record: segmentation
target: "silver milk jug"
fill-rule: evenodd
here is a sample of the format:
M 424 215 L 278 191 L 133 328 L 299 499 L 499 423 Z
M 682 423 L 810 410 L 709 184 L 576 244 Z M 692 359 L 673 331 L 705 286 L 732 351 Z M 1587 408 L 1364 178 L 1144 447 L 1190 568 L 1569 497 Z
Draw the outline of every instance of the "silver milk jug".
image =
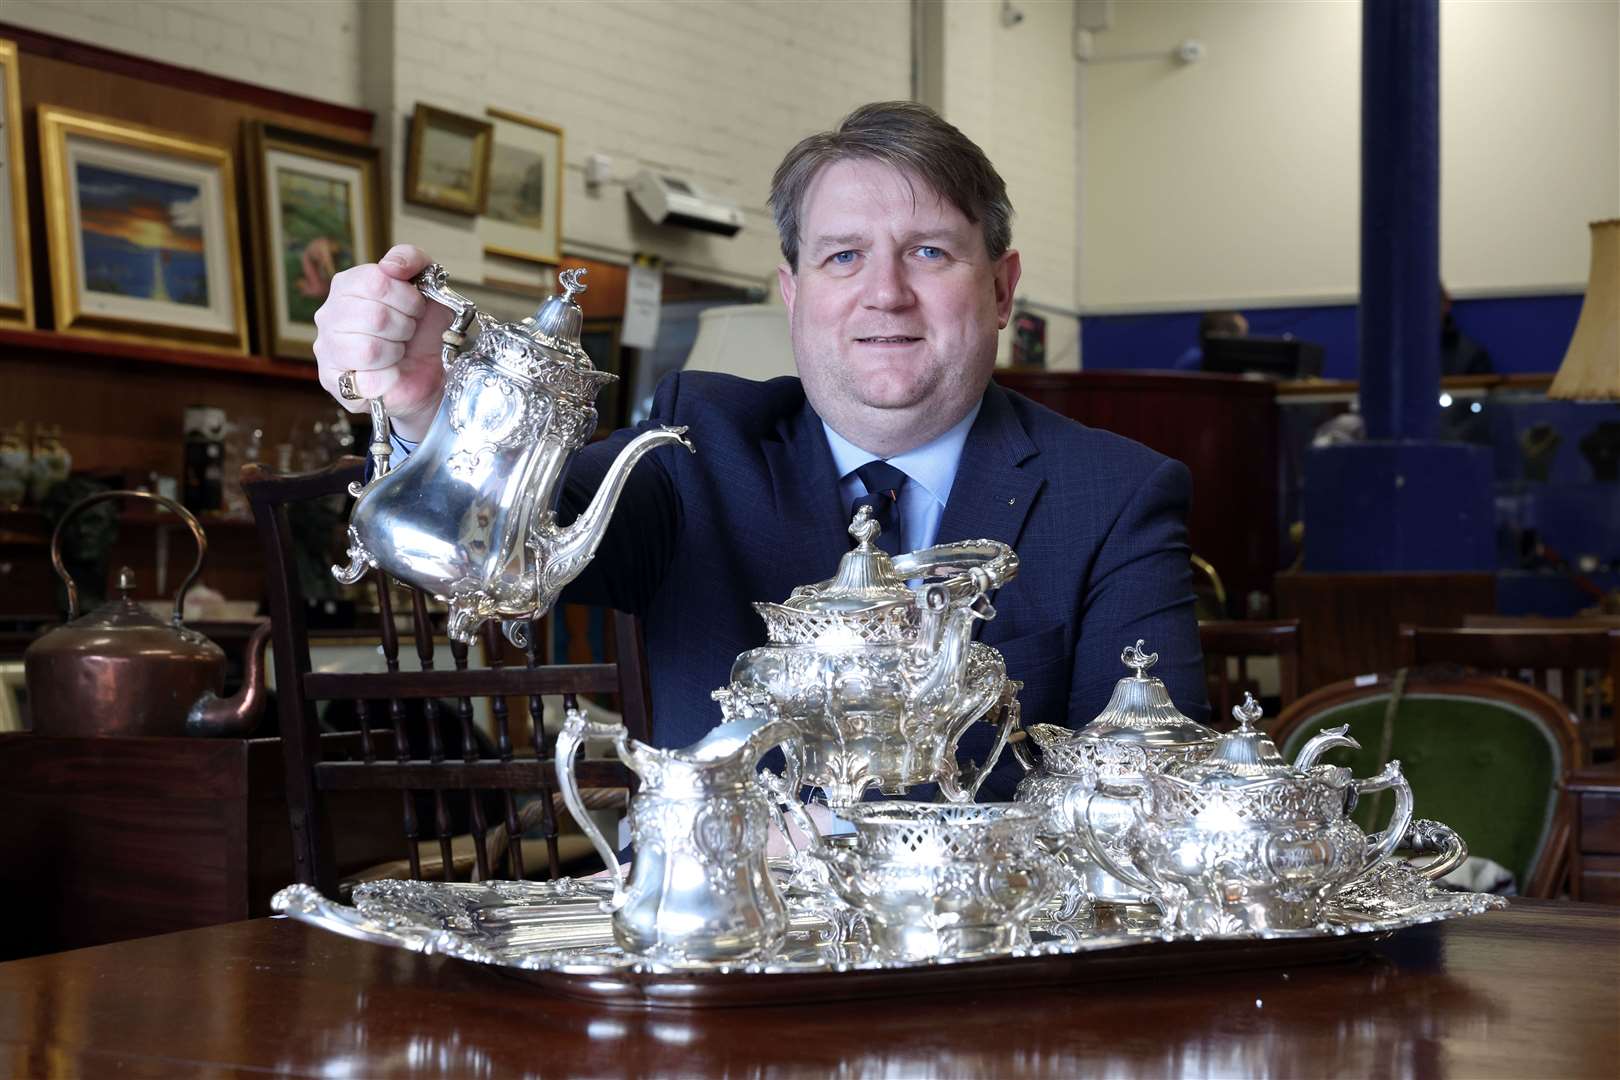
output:
M 795 722 L 781 717 L 772 705 L 727 710 L 742 717 L 716 726 L 702 740 L 684 749 L 660 750 L 630 738 L 623 725 L 589 721 L 576 710 L 568 710 L 555 750 L 556 771 L 563 800 L 612 873 L 615 894 L 608 902 L 615 939 L 626 952 L 662 962 L 738 958 L 766 951 L 788 930 L 788 913 L 767 861 L 767 841 L 776 810 L 772 795 L 756 776 L 756 764 L 765 753 L 797 733 Z M 615 852 L 591 820 L 580 796 L 573 765 L 576 751 L 588 740 L 610 741 L 621 759 L 642 781 L 630 804 L 629 821 L 634 857 L 628 882 Z
M 523 645 L 526 621 L 543 615 L 594 555 L 631 468 L 652 448 L 677 442 L 692 450 L 682 428 L 651 429 L 632 440 L 617 456 L 589 507 L 566 529 L 556 522 L 557 489 L 572 456 L 596 430 L 595 396 L 616 375 L 595 369 L 579 342 L 583 315 L 573 296 L 584 291 L 581 268 L 560 273 L 562 293 L 546 299 L 534 316 L 517 323 L 502 322 L 478 312 L 473 302 L 448 287 L 445 269 L 434 263 L 414 280 L 424 295 L 452 309 L 455 318 L 443 337 L 444 397 L 424 441 L 398 468 L 389 468 L 388 420 L 379 400 L 371 401 L 373 478 L 350 489 L 357 498 L 348 529 L 348 565 L 332 569 L 337 580 L 350 585 L 374 567 L 449 603 L 449 636 L 468 643 L 485 620 L 502 618 L 508 638 Z M 476 340 L 464 351 L 470 325 L 476 323 Z

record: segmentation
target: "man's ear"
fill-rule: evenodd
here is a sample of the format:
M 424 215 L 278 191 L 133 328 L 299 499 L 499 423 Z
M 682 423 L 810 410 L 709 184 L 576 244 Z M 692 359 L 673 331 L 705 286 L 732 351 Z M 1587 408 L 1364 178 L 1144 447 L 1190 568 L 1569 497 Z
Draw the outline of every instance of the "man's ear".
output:
M 1016 250 L 1008 250 L 1000 260 L 995 272 L 994 282 L 998 322 L 998 328 L 1003 329 L 1009 324 L 1016 286 L 1021 276 L 1021 262 L 1019 254 Z
M 796 277 L 792 268 L 787 263 L 781 263 L 777 269 L 780 294 L 788 313 L 790 321 L 793 315 L 796 297 Z

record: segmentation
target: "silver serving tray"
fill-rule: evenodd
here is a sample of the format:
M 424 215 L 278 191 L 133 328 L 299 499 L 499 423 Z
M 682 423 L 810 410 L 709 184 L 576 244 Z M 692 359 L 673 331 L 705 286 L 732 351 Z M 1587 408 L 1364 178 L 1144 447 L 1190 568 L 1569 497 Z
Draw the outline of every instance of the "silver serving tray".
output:
M 271 908 L 297 920 L 359 940 L 484 964 L 568 995 L 614 1004 L 684 1008 L 727 1005 L 790 1003 L 1077 981 L 1324 961 L 1358 951 L 1400 929 L 1503 909 L 1507 902 L 1494 896 L 1440 891 L 1402 864 L 1386 864 L 1348 886 L 1329 904 L 1324 924 L 1310 930 L 1203 936 L 1037 918 L 1026 943 L 1001 954 L 905 962 L 875 956 L 859 941 L 846 939 L 815 897 L 789 890 L 791 932 L 771 955 L 728 963 L 661 964 L 625 953 L 614 944 L 609 915 L 601 908 L 612 889 L 607 881 L 565 879 L 549 882 L 442 883 L 388 880 L 357 886 L 352 907 L 329 900 L 307 885 L 292 885 L 273 896 Z

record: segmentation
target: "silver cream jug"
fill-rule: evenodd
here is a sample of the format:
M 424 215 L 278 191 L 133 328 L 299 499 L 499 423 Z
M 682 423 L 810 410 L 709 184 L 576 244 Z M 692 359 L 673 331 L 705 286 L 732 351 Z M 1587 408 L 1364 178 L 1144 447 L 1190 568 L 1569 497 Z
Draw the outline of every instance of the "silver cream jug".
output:
M 562 292 L 547 299 L 534 316 L 517 323 L 500 322 L 478 312 L 472 301 L 448 287 L 445 269 L 434 263 L 413 280 L 424 295 L 455 312 L 443 339 L 444 395 L 427 436 L 397 469 L 389 467 L 388 419 L 379 400 L 372 400 L 372 480 L 350 490 L 357 498 L 348 529 L 348 565 L 332 567 L 335 578 L 350 585 L 374 567 L 449 603 L 449 636 L 468 643 L 485 620 L 502 618 L 508 638 L 522 645 L 526 622 L 547 612 L 563 587 L 583 570 L 596 551 L 631 468 L 651 449 L 676 442 L 692 449 L 681 427 L 650 430 L 633 439 L 616 457 L 588 508 L 569 527 L 558 526 L 555 510 L 559 485 L 571 458 L 597 428 L 594 398 L 601 387 L 618 376 L 595 368 L 579 343 L 583 314 L 573 296 L 584 291 L 581 268 L 560 273 Z M 478 332 L 471 347 L 461 351 L 474 324 Z
M 684 749 L 660 750 L 630 738 L 623 725 L 589 721 L 575 709 L 567 712 L 555 752 L 557 778 L 564 802 L 613 875 L 614 893 L 608 902 L 615 938 L 624 951 L 665 963 L 745 957 L 767 950 L 788 930 L 788 913 L 767 861 L 768 835 L 777 811 L 772 794 L 755 774 L 760 756 L 795 734 L 798 728 L 767 703 L 728 703 L 727 716 L 739 716 L 715 727 L 702 740 Z M 629 819 L 634 856 L 628 882 L 614 850 L 590 818 L 579 793 L 573 766 L 576 751 L 588 740 L 610 741 L 620 759 L 640 777 L 641 785 L 631 801 Z

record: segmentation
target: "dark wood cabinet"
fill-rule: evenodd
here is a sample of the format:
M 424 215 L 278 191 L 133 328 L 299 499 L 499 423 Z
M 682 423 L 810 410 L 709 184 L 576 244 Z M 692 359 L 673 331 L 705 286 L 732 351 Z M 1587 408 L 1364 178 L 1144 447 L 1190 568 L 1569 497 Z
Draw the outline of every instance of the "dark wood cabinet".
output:
M 1568 787 L 1576 802 L 1571 842 L 1571 885 L 1573 898 L 1597 903 L 1620 904 L 1620 765 L 1610 764 L 1575 772 Z

